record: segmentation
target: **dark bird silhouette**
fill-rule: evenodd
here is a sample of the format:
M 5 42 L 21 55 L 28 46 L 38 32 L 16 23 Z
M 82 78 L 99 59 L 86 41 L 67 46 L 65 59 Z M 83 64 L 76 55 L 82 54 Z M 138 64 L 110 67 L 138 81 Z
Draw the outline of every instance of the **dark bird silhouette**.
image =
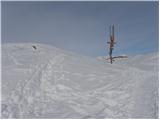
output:
M 36 50 L 37 49 L 36 46 L 33 45 L 32 47 Z

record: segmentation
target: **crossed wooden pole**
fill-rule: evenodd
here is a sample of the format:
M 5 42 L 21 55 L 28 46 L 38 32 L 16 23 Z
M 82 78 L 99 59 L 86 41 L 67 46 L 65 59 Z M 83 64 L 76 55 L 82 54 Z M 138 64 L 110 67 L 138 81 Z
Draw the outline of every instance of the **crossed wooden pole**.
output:
M 112 65 L 113 59 L 112 54 L 115 42 L 114 29 L 114 25 L 111 25 L 109 29 L 110 31 L 110 41 L 106 43 L 110 44 L 109 45 L 109 52 L 110 62 Z

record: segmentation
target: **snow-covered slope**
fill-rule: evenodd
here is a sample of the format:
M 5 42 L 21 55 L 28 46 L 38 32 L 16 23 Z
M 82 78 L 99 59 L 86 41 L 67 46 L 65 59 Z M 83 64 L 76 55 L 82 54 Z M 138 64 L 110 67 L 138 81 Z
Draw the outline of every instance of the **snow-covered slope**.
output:
M 123 61 L 116 62 L 112 65 L 106 62 L 98 60 L 62 50 L 46 45 L 31 43 L 25 43 L 21 44 L 2 44 L 2 96 L 2 112 L 2 118 L 158 118 L 158 54 L 153 54 L 142 56 L 136 56 L 127 60 L 127 62 Z M 34 44 L 37 48 L 36 50 L 32 47 Z

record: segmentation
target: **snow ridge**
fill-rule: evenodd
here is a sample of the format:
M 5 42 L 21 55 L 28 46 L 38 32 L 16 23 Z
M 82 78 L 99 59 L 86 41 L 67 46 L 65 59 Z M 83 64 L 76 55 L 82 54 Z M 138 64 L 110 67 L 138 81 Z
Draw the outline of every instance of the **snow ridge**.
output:
M 156 54 L 134 57 L 124 61 L 118 61 L 111 65 L 107 63 L 95 60 L 91 58 L 79 55 L 52 47 L 47 45 L 32 43 L 25 44 L 24 42 L 20 44 L 10 44 L 2 45 L 2 111 L 1 109 L 2 118 L 158 118 L 158 66 L 157 68 L 158 60 L 158 55 Z M 36 45 L 37 50 L 32 49 L 32 45 Z M 142 62 L 138 62 L 141 58 Z

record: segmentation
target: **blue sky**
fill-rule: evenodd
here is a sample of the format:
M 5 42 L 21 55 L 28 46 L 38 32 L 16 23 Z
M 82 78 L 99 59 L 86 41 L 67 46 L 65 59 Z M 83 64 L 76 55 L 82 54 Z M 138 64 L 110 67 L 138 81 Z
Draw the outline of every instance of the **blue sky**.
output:
M 109 25 L 114 24 L 115 26 L 115 32 L 116 44 L 113 53 L 114 55 L 127 54 L 127 55 L 142 54 L 154 52 L 158 52 L 158 21 L 158 2 L 153 1 L 143 2 L 136 1 L 132 2 L 127 1 L 123 2 L 115 2 L 103 1 L 99 2 L 94 1 L 90 2 L 83 1 L 77 2 L 78 1 L 66 2 L 58 2 L 54 1 L 46 2 L 43 1 L 39 2 L 28 1 L 28 2 L 21 1 L 17 2 L 6 2 L 2 2 L 2 12 L 1 16 L 2 24 L 2 43 L 11 42 L 13 43 L 18 42 L 36 42 L 48 44 L 52 45 L 59 48 L 72 51 L 89 56 L 95 57 L 109 54 L 108 53 L 107 42 L 109 39 Z

